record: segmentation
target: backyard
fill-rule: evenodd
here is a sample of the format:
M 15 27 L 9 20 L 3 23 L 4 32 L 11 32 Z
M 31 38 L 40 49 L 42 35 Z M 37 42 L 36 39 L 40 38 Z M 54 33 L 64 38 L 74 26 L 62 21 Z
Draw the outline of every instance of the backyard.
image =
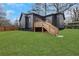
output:
M 79 55 L 79 29 L 64 29 L 66 30 L 62 30 L 60 31 L 60 35 L 62 35 L 65 37 L 57 37 L 53 36 L 48 33 L 38 32 L 20 31 L 8 31 L 0 32 L 0 55 L 5 56 L 3 55 L 9 56 L 7 55 L 11 56 L 9 55 L 16 56 L 25 56 L 23 55 L 28 56 L 56 56 L 54 55 L 63 56 L 68 56 L 66 55 L 70 56 L 75 55 Z

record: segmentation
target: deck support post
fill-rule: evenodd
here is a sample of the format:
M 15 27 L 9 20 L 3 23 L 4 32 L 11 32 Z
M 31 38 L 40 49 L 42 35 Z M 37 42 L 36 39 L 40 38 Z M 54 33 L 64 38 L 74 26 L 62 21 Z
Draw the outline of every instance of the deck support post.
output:
M 44 32 L 43 25 L 42 23 L 42 32 Z
M 35 26 L 34 28 L 34 33 L 35 31 Z
M 42 32 L 44 32 L 43 27 L 42 28 Z

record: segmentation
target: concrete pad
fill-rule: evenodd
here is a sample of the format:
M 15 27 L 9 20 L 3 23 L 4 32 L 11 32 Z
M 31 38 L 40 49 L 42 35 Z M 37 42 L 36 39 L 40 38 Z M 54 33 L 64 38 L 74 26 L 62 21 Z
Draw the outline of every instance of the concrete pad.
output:
M 61 37 L 61 38 L 65 36 L 61 35 L 58 35 L 57 37 Z

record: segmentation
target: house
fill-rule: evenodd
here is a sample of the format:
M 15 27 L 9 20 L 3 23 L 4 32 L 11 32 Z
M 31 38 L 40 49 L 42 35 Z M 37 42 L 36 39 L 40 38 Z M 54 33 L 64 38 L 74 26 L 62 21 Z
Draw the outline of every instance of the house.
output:
M 39 15 L 34 13 L 30 13 L 28 14 L 22 13 L 19 20 L 19 27 L 20 29 L 29 31 L 29 30 L 33 31 L 40 30 L 44 31 L 42 30 L 47 30 L 49 33 L 50 31 L 54 33 L 54 32 L 58 32 L 54 30 L 63 29 L 64 27 L 64 18 L 65 20 L 64 14 L 60 13 L 52 14 L 44 16 Z M 50 30 L 49 31 L 49 29 L 50 29 Z
M 28 30 L 32 30 L 34 26 L 34 22 L 37 21 L 44 20 L 44 17 L 40 15 L 34 13 L 26 14 L 22 13 L 19 20 L 19 28 L 21 29 Z
M 79 29 L 79 21 L 77 20 L 75 21 L 74 21 L 70 23 L 69 23 L 64 27 L 69 28 Z
M 63 29 L 64 27 L 64 23 L 65 17 L 63 13 L 55 13 L 57 14 L 52 14 L 45 16 L 46 21 L 50 23 L 60 29 Z

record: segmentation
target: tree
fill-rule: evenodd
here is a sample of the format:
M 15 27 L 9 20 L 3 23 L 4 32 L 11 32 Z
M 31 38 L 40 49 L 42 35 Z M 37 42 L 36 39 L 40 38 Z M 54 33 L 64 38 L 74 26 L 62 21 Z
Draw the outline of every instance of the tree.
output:
M 3 19 L 1 20 L 0 18 L 0 26 L 11 26 L 12 25 L 10 21 L 11 20 L 5 19 L 7 20 Z
M 72 9 L 70 9 L 70 12 L 72 17 L 70 17 L 74 20 L 72 21 L 79 21 L 79 7 L 78 6 Z
M 53 3 L 49 4 L 50 7 L 54 7 L 52 8 L 56 10 L 54 11 L 57 13 L 63 13 L 70 8 L 76 4 L 77 3 Z
M 34 4 L 34 5 L 32 9 L 32 11 L 36 12 L 38 14 L 42 14 L 46 15 L 50 12 L 51 13 L 63 13 L 70 8 L 76 4 L 77 3 L 38 3 Z
M 3 8 L 1 3 L 0 5 L 0 19 L 5 19 L 6 17 L 6 13 Z
M 32 12 L 39 14 L 40 14 L 41 8 L 41 3 L 35 3 L 32 8 Z
M 32 10 L 33 12 L 44 16 L 47 15 L 47 7 L 48 9 L 47 3 L 35 3 L 33 6 Z
M 10 19 L 9 21 L 6 17 L 6 12 L 2 6 L 2 4 L 0 4 L 0 26 L 11 26 L 11 24 Z
M 16 27 L 20 26 L 19 25 L 19 20 L 15 20 L 14 25 Z

